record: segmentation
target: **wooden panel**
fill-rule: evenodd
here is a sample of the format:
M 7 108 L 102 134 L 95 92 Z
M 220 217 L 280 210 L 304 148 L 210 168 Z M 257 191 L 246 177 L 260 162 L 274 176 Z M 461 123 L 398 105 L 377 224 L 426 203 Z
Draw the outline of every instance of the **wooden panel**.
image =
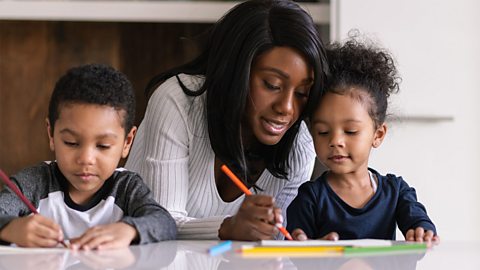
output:
M 7 174 L 11 174 L 24 167 L 29 166 L 44 160 L 51 160 L 53 156 L 48 147 L 45 122 L 50 94 L 57 79 L 70 67 L 93 62 L 109 64 L 125 73 L 131 80 L 136 91 L 138 106 L 136 123 L 140 122 L 145 109 L 144 86 L 153 75 L 168 68 L 182 63 L 196 55 L 198 51 L 192 42 L 187 42 L 179 37 L 192 37 L 205 30 L 209 24 L 169 24 L 98 22 L 46 22 L 24 21 L 0 21 L 0 166 Z

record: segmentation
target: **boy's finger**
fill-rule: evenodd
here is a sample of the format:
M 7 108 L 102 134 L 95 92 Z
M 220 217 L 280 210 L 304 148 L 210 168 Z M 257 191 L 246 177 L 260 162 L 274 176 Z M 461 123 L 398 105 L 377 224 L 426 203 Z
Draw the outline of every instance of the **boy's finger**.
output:
M 38 224 L 38 226 L 36 226 L 35 233 L 39 238 L 48 239 L 52 240 L 56 242 L 64 240 L 63 239 L 63 233 L 62 231 L 55 228 L 50 227 L 43 224 Z
M 35 216 L 31 218 L 34 218 L 37 223 L 41 225 L 52 229 L 53 230 L 57 231 L 61 231 L 61 228 L 57 223 L 50 219 L 41 215 L 33 215 Z

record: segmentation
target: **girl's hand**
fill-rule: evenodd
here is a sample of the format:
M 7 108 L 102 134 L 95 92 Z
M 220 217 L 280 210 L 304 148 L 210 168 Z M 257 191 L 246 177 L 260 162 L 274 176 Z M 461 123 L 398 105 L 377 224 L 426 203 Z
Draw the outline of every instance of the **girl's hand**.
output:
M 0 239 L 24 247 L 55 247 L 61 241 L 63 241 L 63 233 L 59 225 L 52 220 L 38 214 L 15 218 L 0 231 Z
M 433 234 L 435 233 L 431 230 L 427 230 L 427 231 L 422 227 L 416 227 L 418 228 L 408 230 L 406 234 L 405 239 L 406 241 L 425 242 L 427 243 L 427 247 L 431 247 L 433 243 L 434 245 L 439 244 L 440 240 L 440 236 Z
M 283 218 L 279 209 L 274 207 L 274 198 L 266 195 L 250 195 L 245 197 L 245 198 L 236 215 L 225 219 L 219 230 L 219 238 L 221 239 L 255 241 L 267 239 L 272 239 L 278 233 L 278 229 L 275 227 L 275 223 L 283 222 Z
M 296 228 L 292 233 L 292 237 L 294 240 L 305 241 L 303 240 L 308 240 L 308 238 L 307 236 L 302 229 Z M 340 238 L 339 237 L 338 233 L 334 232 L 331 232 L 321 238 L 319 239 L 322 240 L 327 240 L 336 241 Z
M 118 222 L 112 224 L 96 226 L 89 229 L 81 236 L 77 238 L 70 240 L 70 244 L 71 248 L 75 250 L 79 249 L 86 250 L 99 249 L 97 250 L 106 249 L 111 249 L 123 247 L 128 247 L 133 240 L 138 236 L 137 230 L 132 226 L 122 222 Z

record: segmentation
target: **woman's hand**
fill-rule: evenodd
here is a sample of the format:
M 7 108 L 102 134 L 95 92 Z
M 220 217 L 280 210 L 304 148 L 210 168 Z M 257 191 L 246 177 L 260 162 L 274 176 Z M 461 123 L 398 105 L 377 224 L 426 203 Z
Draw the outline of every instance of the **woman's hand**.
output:
M 422 227 L 416 227 L 418 228 L 408 230 L 405 236 L 405 240 L 407 241 L 424 242 L 427 244 L 427 247 L 431 247 L 433 243 L 435 245 L 440 243 L 440 237 L 437 235 L 431 230 L 426 230 Z
M 299 240 L 301 241 L 308 240 L 308 238 L 307 236 L 302 229 L 298 229 L 297 227 L 292 233 L 292 238 L 295 240 Z M 338 233 L 334 232 L 331 232 L 321 238 L 319 239 L 322 240 L 327 240 L 336 241 L 340 238 L 339 237 Z
M 281 209 L 274 207 L 274 198 L 267 195 L 250 195 L 245 197 L 245 198 L 236 215 L 225 219 L 219 230 L 219 238 L 221 239 L 255 241 L 267 239 L 272 239 L 278 233 L 278 229 L 275 227 L 275 223 L 279 223 L 283 222 L 283 218 L 281 214 Z
M 86 250 L 99 249 L 110 249 L 124 247 L 128 247 L 133 240 L 138 236 L 137 230 L 132 226 L 122 222 L 118 222 L 112 224 L 95 226 L 87 230 L 84 234 L 77 238 L 70 240 L 71 248 L 75 250 L 78 249 Z

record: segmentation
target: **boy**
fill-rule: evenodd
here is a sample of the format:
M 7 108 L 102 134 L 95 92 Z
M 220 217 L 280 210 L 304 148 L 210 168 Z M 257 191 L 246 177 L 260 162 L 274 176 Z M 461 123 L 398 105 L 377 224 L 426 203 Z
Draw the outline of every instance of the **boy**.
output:
M 20 246 L 33 247 L 53 247 L 65 239 L 69 239 L 72 249 L 106 249 L 173 239 L 176 235 L 176 225 L 170 214 L 153 200 L 150 190 L 146 187 L 138 174 L 124 170 L 116 169 L 119 161 L 128 155 L 136 130 L 133 124 L 135 113 L 135 101 L 132 87 L 126 76 L 108 66 L 92 64 L 71 69 L 57 82 L 50 100 L 47 122 L 47 131 L 51 150 L 55 153 L 56 162 L 44 163 L 23 170 L 10 178 L 38 210 L 39 215 L 33 215 L 17 196 L 6 187 L 0 193 L 0 240 Z

